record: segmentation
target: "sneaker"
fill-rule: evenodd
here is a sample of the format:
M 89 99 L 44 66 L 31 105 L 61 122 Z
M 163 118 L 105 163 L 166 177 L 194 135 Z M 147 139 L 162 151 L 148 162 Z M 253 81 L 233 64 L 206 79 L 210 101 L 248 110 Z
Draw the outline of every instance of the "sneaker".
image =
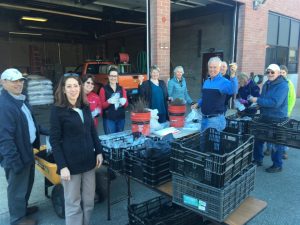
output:
M 267 167 L 266 172 L 271 173 L 277 173 L 282 171 L 282 167 L 280 167 L 272 166 L 268 168 Z
M 256 165 L 258 167 L 262 166 L 264 164 L 262 163 L 264 162 L 260 161 L 253 160 L 252 163 Z
M 267 156 L 271 155 L 271 150 L 270 149 L 266 149 L 264 152 L 264 155 Z
M 282 159 L 287 160 L 288 158 L 288 154 L 287 153 L 283 153 L 282 158 Z

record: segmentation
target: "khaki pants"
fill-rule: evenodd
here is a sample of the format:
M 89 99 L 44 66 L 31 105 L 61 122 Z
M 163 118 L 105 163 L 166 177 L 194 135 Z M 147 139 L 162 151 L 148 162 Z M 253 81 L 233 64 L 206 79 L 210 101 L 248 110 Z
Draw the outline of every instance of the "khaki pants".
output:
M 65 207 L 65 211 L 66 225 L 89 225 L 90 218 L 94 207 L 95 183 L 95 168 L 87 172 L 75 175 L 71 175 L 71 181 L 66 181 L 62 180 L 62 184 L 64 188 Z

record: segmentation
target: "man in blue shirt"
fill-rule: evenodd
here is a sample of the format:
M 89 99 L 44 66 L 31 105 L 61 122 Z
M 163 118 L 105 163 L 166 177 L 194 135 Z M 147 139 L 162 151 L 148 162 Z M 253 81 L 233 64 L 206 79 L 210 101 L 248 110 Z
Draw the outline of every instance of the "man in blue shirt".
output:
M 222 61 L 217 57 L 214 57 L 209 59 L 208 66 L 209 78 L 205 81 L 202 90 L 202 97 L 197 104 L 193 105 L 192 108 L 196 108 L 201 107 L 202 117 L 201 132 L 209 128 L 214 128 L 220 131 L 226 128 L 226 123 L 225 116 L 226 108 L 224 107 L 227 95 L 232 95 L 237 93 L 238 83 L 237 79 L 235 74 L 231 75 L 230 80 L 224 78 L 220 72 L 220 69 Z

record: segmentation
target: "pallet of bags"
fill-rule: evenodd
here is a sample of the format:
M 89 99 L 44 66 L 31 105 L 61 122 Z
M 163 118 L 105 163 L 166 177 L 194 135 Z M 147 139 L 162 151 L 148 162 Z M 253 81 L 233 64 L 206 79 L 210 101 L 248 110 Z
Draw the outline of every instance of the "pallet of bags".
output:
M 53 91 L 53 86 L 52 81 L 42 76 L 36 75 L 30 75 L 28 76 L 27 89 L 27 93 L 29 102 L 32 106 L 37 105 L 42 105 L 53 104 L 54 100 Z

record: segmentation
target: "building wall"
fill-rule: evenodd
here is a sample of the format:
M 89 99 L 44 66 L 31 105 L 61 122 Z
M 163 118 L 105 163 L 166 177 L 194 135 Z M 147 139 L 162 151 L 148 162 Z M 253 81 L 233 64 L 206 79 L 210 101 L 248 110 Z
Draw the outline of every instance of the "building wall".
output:
M 265 69 L 266 43 L 267 39 L 268 23 L 268 15 L 269 11 L 270 11 L 296 19 L 300 20 L 300 1 L 296 0 L 267 0 L 265 4 L 261 5 L 257 10 L 253 10 L 253 0 L 239 0 L 240 3 L 244 3 L 239 8 L 238 28 L 237 45 L 237 62 L 238 62 L 240 71 L 243 71 L 248 73 L 252 72 L 262 74 Z M 300 63 L 298 63 L 298 75 L 291 75 L 293 78 L 294 84 L 297 88 L 297 96 L 300 97 L 300 84 L 299 80 L 300 68 Z M 299 61 L 300 55 L 300 50 L 298 59 Z
M 210 48 L 214 48 L 216 52 L 223 52 L 224 60 L 228 62 L 231 60 L 232 42 L 232 12 L 226 12 L 220 13 L 179 22 L 172 24 L 171 35 L 171 64 L 173 68 L 179 65 L 184 66 L 185 74 L 190 92 L 199 97 L 200 89 L 202 82 L 202 61 L 204 53 L 208 53 Z M 201 49 L 199 49 L 198 42 L 198 32 L 200 29 L 202 34 L 201 43 Z

